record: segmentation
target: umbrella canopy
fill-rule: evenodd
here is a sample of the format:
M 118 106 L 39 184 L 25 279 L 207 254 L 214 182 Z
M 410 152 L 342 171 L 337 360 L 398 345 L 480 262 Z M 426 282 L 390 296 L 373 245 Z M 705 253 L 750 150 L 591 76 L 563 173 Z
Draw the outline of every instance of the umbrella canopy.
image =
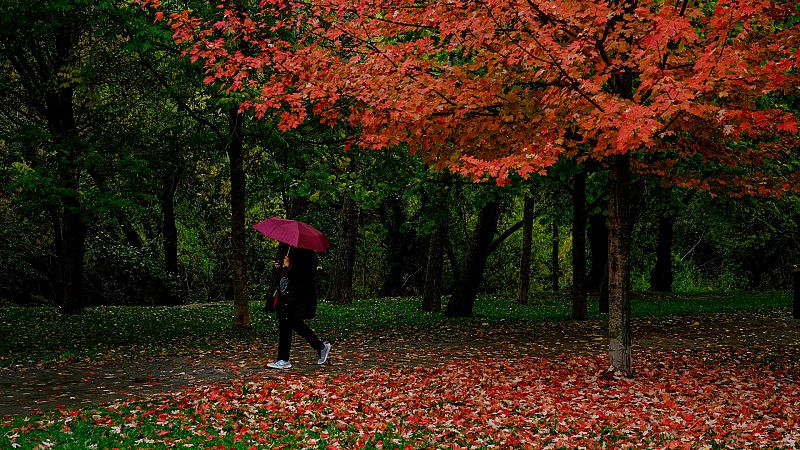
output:
M 270 238 L 290 245 L 295 247 L 318 251 L 319 252 L 325 252 L 330 245 L 329 239 L 321 232 L 312 226 L 302 222 L 275 217 L 264 220 L 254 225 L 255 229 Z

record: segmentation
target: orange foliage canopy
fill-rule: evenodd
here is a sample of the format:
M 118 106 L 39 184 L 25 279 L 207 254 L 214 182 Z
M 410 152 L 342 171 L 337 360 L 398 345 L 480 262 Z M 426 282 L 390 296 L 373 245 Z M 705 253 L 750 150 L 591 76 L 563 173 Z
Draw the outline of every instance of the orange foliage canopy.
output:
M 631 154 L 635 170 L 671 178 L 681 184 L 737 194 L 775 194 L 800 190 L 797 119 L 788 102 L 797 100 L 800 83 L 800 25 L 794 0 L 640 1 L 534 0 L 305 0 L 263 0 L 249 12 L 222 3 L 217 18 L 199 18 L 186 11 L 169 15 L 176 42 L 186 45 L 186 54 L 206 65 L 207 81 L 246 95 L 242 108 L 252 108 L 258 116 L 277 115 L 282 129 L 293 129 L 311 115 L 326 123 L 343 122 L 358 130 L 356 144 L 377 149 L 405 144 L 437 165 L 450 167 L 475 178 L 493 177 L 502 185 L 513 172 L 523 177 L 544 171 L 561 157 L 604 159 L 612 155 Z

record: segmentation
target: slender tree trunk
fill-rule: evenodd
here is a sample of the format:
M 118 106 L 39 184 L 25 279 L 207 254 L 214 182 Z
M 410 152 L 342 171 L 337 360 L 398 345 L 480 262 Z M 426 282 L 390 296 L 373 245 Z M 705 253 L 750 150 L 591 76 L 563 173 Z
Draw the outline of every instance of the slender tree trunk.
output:
M 234 329 L 247 329 L 251 328 L 249 313 L 249 296 L 247 290 L 246 270 L 245 207 L 246 192 L 244 166 L 243 131 L 244 115 L 238 111 L 238 106 L 229 108 L 229 135 L 227 145 L 227 150 L 230 167 L 231 197 L 231 232 L 232 254 L 231 262 L 233 281 Z
M 422 309 L 424 311 L 433 312 L 440 311 L 442 306 L 441 301 L 443 273 L 444 247 L 446 236 L 447 222 L 441 222 L 432 233 L 429 240 L 429 247 L 426 267 L 425 282 L 423 294 Z
M 560 273 L 559 258 L 559 232 L 555 214 L 554 213 L 552 223 L 552 243 L 551 262 L 552 272 L 551 276 L 552 278 L 552 290 L 559 293 L 560 289 L 559 277 Z
M 340 227 L 331 274 L 331 280 L 326 297 L 329 302 L 337 304 L 351 304 L 353 300 L 353 278 L 357 237 L 357 231 L 358 212 L 356 204 L 349 196 L 345 195 L 340 216 Z
M 585 286 L 586 272 L 586 172 L 580 171 L 575 176 L 573 191 L 573 225 L 572 230 L 573 252 L 572 256 L 573 274 L 572 305 L 572 320 L 586 320 L 588 315 L 587 295 Z
M 601 284 L 607 280 L 606 274 L 605 276 L 608 260 L 608 232 L 605 215 L 601 213 L 589 215 L 587 235 L 591 254 L 591 267 L 589 271 L 588 282 L 588 289 L 592 292 L 599 292 L 601 289 Z
M 602 314 L 609 314 L 609 288 L 608 273 L 608 269 L 607 264 L 603 273 L 603 277 L 598 294 L 598 311 Z
M 600 313 L 608 313 L 608 230 L 605 214 L 591 214 L 589 221 L 588 235 L 591 251 L 591 263 L 592 265 L 589 277 L 589 289 L 593 292 L 598 292 L 598 304 Z
M 524 198 L 523 207 L 523 230 L 519 274 L 519 281 L 516 302 L 519 304 L 527 304 L 529 298 L 531 265 L 532 233 L 533 226 L 535 201 L 530 194 L 526 194 Z
M 609 312 L 608 318 L 610 370 L 623 372 L 629 376 L 633 375 L 631 356 L 630 289 L 630 212 L 629 188 L 630 184 L 630 160 L 628 154 L 613 157 L 610 163 L 609 180 Z
M 672 265 L 672 251 L 673 229 L 676 218 L 674 215 L 668 213 L 663 215 L 659 218 L 658 239 L 656 251 L 656 263 L 652 273 L 650 281 L 652 290 L 658 292 L 671 292 L 673 280 Z
M 177 259 L 177 231 L 175 213 L 175 203 L 174 199 L 178 183 L 178 177 L 175 171 L 169 170 L 164 176 L 161 199 L 162 219 L 162 232 L 164 243 L 164 253 L 165 269 L 172 274 L 177 273 L 178 268 Z
M 472 315 L 474 303 L 484 274 L 490 246 L 497 229 L 500 211 L 500 200 L 492 200 L 480 210 L 475 230 L 471 241 L 466 263 L 447 306 L 446 315 L 452 317 L 467 317 Z
M 143 248 L 143 243 L 141 238 L 132 225 L 129 218 L 122 211 L 116 211 L 114 216 L 127 243 L 131 246 L 138 249 Z M 109 188 L 107 182 L 108 177 L 96 170 L 90 170 L 89 174 L 95 184 L 97 189 L 101 192 L 108 192 Z
M 426 267 L 422 303 L 422 310 L 430 312 L 440 311 L 442 306 L 441 298 L 443 289 L 443 269 L 445 246 L 447 235 L 447 224 L 449 216 L 449 206 L 447 202 L 447 189 L 450 179 L 448 172 L 443 172 L 439 177 L 440 184 L 433 197 L 432 206 L 436 212 L 436 227 L 429 239 L 428 257 L 426 263 Z

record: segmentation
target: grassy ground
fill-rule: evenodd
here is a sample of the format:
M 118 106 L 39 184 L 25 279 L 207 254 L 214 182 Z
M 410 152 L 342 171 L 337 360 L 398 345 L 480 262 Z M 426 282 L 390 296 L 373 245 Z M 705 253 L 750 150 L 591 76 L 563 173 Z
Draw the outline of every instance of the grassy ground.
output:
M 175 307 L 95 307 L 78 316 L 62 316 L 53 308 L 0 308 L 0 326 L 4 334 L 0 340 L 0 366 L 29 365 L 52 361 L 113 359 L 121 356 L 179 354 L 211 348 L 222 348 L 255 342 L 272 343 L 276 338 L 276 324 L 273 316 L 264 314 L 256 302 L 251 307 L 252 332 L 237 332 L 232 329 L 232 306 L 224 304 L 199 304 Z M 459 324 L 505 322 L 535 322 L 568 320 L 570 313 L 570 299 L 567 295 L 539 294 L 527 305 L 519 305 L 503 296 L 481 296 L 474 307 L 475 317 L 463 319 L 446 317 L 440 313 L 426 313 L 419 311 L 419 299 L 412 297 L 358 300 L 348 307 L 321 303 L 312 327 L 332 339 L 345 339 L 356 334 L 398 330 L 408 331 Z M 791 298 L 789 292 L 769 292 L 694 296 L 637 294 L 632 301 L 633 317 L 643 317 L 750 310 L 761 310 L 791 306 Z M 590 319 L 600 319 L 595 302 L 590 303 Z

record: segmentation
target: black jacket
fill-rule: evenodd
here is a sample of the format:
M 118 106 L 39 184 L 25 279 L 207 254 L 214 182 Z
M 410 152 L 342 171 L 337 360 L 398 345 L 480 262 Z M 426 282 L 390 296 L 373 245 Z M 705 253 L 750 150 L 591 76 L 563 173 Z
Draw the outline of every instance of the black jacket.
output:
M 280 278 L 284 277 L 288 278 L 288 285 L 285 293 L 279 295 L 277 313 L 283 317 L 295 315 L 302 319 L 309 319 L 315 317 L 317 302 L 317 293 L 315 283 L 315 278 L 318 262 L 316 254 L 310 250 L 292 247 L 288 250 L 291 263 L 289 269 L 276 269 L 278 282 L 274 285 L 279 289 Z

